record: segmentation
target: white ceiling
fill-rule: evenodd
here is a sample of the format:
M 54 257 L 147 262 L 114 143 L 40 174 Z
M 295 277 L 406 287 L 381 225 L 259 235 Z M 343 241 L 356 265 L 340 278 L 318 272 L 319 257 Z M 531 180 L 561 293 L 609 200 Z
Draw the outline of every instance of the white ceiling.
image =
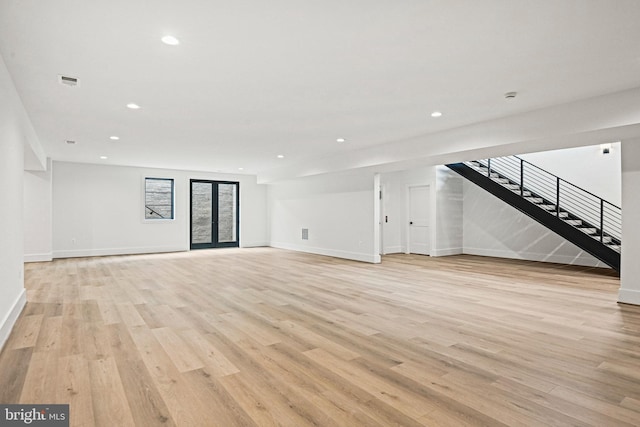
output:
M 0 51 L 47 155 L 55 160 L 215 171 L 258 174 L 343 155 L 348 156 L 402 141 L 425 138 L 425 144 L 439 144 L 431 135 L 477 123 L 619 91 L 640 87 L 640 0 L 400 0 L 392 1 L 370 0 L 255 0 L 233 1 L 195 0 L 170 1 L 0 0 Z M 59 74 L 80 78 L 80 86 L 71 89 L 56 82 Z M 176 35 L 182 43 L 174 48 L 159 41 L 166 34 Z M 503 94 L 517 90 L 518 98 L 506 102 Z M 125 107 L 129 101 L 142 106 L 137 112 Z M 436 110 L 444 112 L 441 118 L 429 117 Z M 110 141 L 111 134 L 121 137 L 117 142 Z M 77 140 L 73 147 L 64 141 Z

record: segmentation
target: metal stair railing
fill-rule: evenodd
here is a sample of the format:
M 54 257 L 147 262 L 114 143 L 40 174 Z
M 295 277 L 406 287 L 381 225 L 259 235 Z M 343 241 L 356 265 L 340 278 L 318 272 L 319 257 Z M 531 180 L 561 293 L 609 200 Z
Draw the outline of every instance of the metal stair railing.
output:
M 575 223 L 576 228 L 591 231 L 595 228 L 595 233 L 588 233 L 615 251 L 620 252 L 621 238 L 622 212 L 621 208 L 576 185 L 565 180 L 517 156 L 508 156 L 488 159 L 483 159 L 464 163 L 475 169 L 543 208 L 550 214 L 561 218 L 570 223 Z

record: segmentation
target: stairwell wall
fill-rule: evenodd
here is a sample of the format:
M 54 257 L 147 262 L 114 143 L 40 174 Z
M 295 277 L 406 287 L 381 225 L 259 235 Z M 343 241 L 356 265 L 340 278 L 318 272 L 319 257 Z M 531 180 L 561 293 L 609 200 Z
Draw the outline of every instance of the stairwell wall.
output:
M 491 195 L 466 179 L 464 183 L 463 222 L 463 253 L 479 255 L 602 267 L 608 267 L 589 254 L 554 233 L 522 213 Z M 619 143 L 613 145 L 610 155 L 603 155 L 599 146 L 592 146 L 528 154 L 519 156 L 536 165 L 606 199 L 619 204 L 621 199 L 620 166 L 621 152 Z

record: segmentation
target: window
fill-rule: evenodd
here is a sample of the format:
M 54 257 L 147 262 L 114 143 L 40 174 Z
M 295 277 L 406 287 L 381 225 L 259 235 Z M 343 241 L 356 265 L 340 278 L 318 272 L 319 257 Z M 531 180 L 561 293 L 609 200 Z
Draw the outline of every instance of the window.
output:
M 163 178 L 145 178 L 145 219 L 149 220 L 162 219 L 174 219 L 174 180 Z

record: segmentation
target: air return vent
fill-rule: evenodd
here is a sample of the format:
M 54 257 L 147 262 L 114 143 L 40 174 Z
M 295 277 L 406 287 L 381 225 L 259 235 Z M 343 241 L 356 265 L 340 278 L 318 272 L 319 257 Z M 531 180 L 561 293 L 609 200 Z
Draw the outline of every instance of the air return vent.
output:
M 309 230 L 307 228 L 303 228 L 302 231 L 302 240 L 308 240 L 309 238 Z
M 74 87 L 79 85 L 79 79 L 75 77 L 72 77 L 63 75 L 59 75 L 59 83 L 63 85 L 70 86 Z

